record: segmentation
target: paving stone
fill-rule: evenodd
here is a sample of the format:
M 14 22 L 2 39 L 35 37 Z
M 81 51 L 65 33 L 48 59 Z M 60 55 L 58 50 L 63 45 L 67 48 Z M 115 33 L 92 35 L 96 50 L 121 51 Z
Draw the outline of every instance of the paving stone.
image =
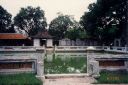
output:
M 83 78 L 65 78 L 51 79 L 45 79 L 44 84 L 45 85 L 93 85 L 91 83 L 95 81 L 91 78 L 89 77 L 85 77 Z

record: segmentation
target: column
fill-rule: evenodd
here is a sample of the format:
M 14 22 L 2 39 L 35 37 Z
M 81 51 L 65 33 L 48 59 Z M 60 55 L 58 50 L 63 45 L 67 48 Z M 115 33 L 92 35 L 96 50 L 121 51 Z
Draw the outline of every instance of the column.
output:
M 34 43 L 33 41 L 35 47 L 41 46 L 40 45 L 40 39 L 34 39 Z

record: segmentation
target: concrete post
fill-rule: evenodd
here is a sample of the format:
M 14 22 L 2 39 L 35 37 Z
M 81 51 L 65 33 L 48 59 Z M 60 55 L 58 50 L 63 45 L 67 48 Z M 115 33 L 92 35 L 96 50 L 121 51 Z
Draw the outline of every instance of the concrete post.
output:
M 53 47 L 53 40 L 51 39 L 47 39 L 47 47 Z
M 38 56 L 37 61 L 37 73 L 36 77 L 38 77 L 42 79 L 44 79 L 44 58 L 45 54 L 39 53 L 42 51 L 40 51 L 36 53 L 37 58 Z
M 92 72 L 91 68 L 92 70 L 92 64 L 91 66 L 90 61 L 94 60 L 93 59 L 93 55 L 92 55 L 94 52 L 94 47 L 90 46 L 87 48 L 87 72 L 90 76 Z
M 95 61 L 90 61 L 90 66 L 92 66 L 90 69 L 92 73 L 90 74 L 95 77 L 99 76 L 99 62 L 94 60 Z
M 128 60 L 126 61 L 125 62 L 125 67 L 128 73 Z
M 87 48 L 87 73 L 92 76 L 96 76 L 95 77 L 99 76 L 99 62 L 94 59 L 95 57 L 94 58 L 95 54 L 94 55 L 95 48 L 91 46 Z
M 40 39 L 34 39 L 33 43 L 35 47 L 39 47 L 40 45 Z
M 125 52 L 127 52 L 127 46 L 125 46 Z

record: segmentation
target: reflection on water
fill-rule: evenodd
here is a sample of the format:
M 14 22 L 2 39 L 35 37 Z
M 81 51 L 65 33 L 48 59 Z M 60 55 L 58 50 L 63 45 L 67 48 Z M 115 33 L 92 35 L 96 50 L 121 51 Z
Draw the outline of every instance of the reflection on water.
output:
M 86 73 L 86 69 L 87 61 L 86 54 L 84 53 L 57 53 L 53 54 L 47 54 L 44 61 L 44 68 L 46 69 L 43 71 L 47 74 L 53 74 L 68 73 Z

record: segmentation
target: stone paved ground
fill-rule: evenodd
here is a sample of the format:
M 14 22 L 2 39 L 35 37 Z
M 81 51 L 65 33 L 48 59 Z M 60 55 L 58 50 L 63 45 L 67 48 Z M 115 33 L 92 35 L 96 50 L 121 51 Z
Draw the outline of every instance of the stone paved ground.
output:
M 89 83 L 92 83 L 94 81 L 93 78 L 89 77 L 85 77 L 81 78 L 64 78 L 50 79 L 45 79 L 44 84 L 45 85 L 92 85 Z
M 86 78 L 62 78 L 50 79 L 46 79 L 44 80 L 44 84 L 42 85 L 128 85 L 128 84 L 90 84 L 95 81 L 93 78 L 89 77 L 84 77 Z

